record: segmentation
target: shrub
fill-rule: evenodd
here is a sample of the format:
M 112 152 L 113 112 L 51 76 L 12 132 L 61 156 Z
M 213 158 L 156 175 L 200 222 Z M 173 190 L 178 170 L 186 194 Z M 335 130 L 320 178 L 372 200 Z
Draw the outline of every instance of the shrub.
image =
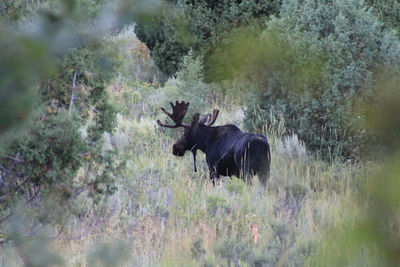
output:
M 113 182 L 109 172 L 113 170 L 111 158 L 89 144 L 83 137 L 79 129 L 79 124 L 71 117 L 64 113 L 54 114 L 43 120 L 32 122 L 30 126 L 25 129 L 23 133 L 13 140 L 0 159 L 1 165 L 5 167 L 2 172 L 2 176 L 4 183 L 0 191 L 2 198 L 2 217 L 11 214 L 15 203 L 21 198 L 29 199 L 28 204 L 33 208 L 45 205 L 40 202 L 50 198 L 59 204 L 64 215 L 70 211 L 73 202 L 69 201 L 68 204 L 60 204 L 68 200 L 73 200 L 83 191 L 88 190 L 95 199 L 101 195 L 113 193 L 114 189 Z M 46 211 L 39 220 L 49 223 L 59 220 L 58 215 Z M 75 179 L 77 170 L 83 166 L 87 169 L 86 178 L 81 180 Z M 95 163 L 86 163 L 86 160 L 90 160 Z
M 5 0 L 0 3 L 0 10 L 2 11 L 0 14 L 0 20 L 4 21 L 6 23 L 12 23 L 20 21 L 24 19 L 33 12 L 33 10 L 37 8 L 36 4 L 35 3 L 33 4 L 26 1 L 18 0 Z M 37 6 L 40 6 L 39 2 L 38 2 Z
M 169 107 L 168 101 L 182 100 L 190 102 L 190 106 L 187 114 L 184 119 L 190 121 L 192 114 L 199 113 L 210 112 L 207 108 L 207 100 L 209 93 L 207 84 L 203 82 L 203 67 L 201 58 L 195 57 L 190 53 L 188 55 L 183 57 L 176 79 L 174 78 L 169 81 L 166 86 L 171 86 L 166 91 L 164 98 L 165 106 Z
M 230 192 L 238 194 L 242 194 L 245 186 L 245 184 L 242 180 L 235 177 L 234 177 L 229 181 L 228 181 L 226 185 L 226 189 Z
M 236 237 L 229 236 L 222 238 L 219 242 L 214 245 L 214 250 L 216 255 L 223 260 L 224 258 L 226 261 L 226 265 L 231 267 L 231 262 L 238 266 L 240 261 L 244 261 L 250 265 L 254 265 L 253 254 L 253 250 L 249 244 L 251 244 L 249 239 L 245 237 Z
M 223 211 L 224 212 L 229 212 L 229 208 L 226 203 L 226 200 L 216 195 L 211 195 L 213 196 L 208 196 L 206 200 L 207 206 L 207 211 L 209 215 L 214 216 L 215 216 L 217 212 L 219 209 Z
M 385 30 L 376 17 L 358 0 L 321 3 L 316 1 L 303 1 L 292 0 L 284 2 L 279 18 L 274 18 L 267 23 L 267 28 L 253 46 L 255 53 L 244 53 L 244 60 L 234 84 L 240 87 L 250 87 L 254 91 L 247 100 L 246 121 L 247 129 L 260 128 L 272 117 L 279 118 L 279 114 L 283 114 L 288 129 L 299 136 L 311 151 L 318 152 L 325 160 L 338 156 L 348 159 L 354 159 L 365 155 L 368 140 L 365 131 L 365 113 L 360 107 L 372 101 L 376 93 L 373 89 L 381 72 L 390 69 L 391 73 L 398 73 L 400 64 L 400 43 L 395 34 Z
M 149 18 L 145 16 L 144 20 L 139 20 L 135 30 L 139 39 L 147 45 L 156 64 L 163 72 L 170 75 L 178 71 L 180 59 L 192 49 L 196 55 L 204 55 L 208 48 L 221 42 L 222 33 L 229 31 L 234 27 L 244 24 L 248 24 L 250 21 L 257 20 L 257 24 L 261 25 L 270 14 L 275 14 L 279 11 L 280 0 L 244 1 L 225 0 L 221 1 L 207 1 L 175 0 L 168 9 L 167 7 L 163 12 L 159 12 L 153 16 L 149 23 Z
M 2 209 L 0 213 L 2 223 L 12 215 L 16 205 L 20 199 L 28 200 L 26 204 L 33 210 L 45 210 L 45 203 L 58 203 L 61 208 L 61 213 L 45 212 L 32 213 L 32 221 L 48 224 L 59 224 L 65 216 L 74 211 L 74 199 L 83 192 L 87 192 L 95 201 L 115 191 L 112 174 L 115 168 L 112 152 L 103 150 L 102 134 L 106 131 L 110 132 L 113 128 L 115 111 L 109 100 L 105 87 L 106 82 L 112 77 L 109 70 L 112 63 L 105 60 L 99 50 L 101 46 L 96 44 L 86 45 L 82 44 L 82 48 L 70 49 L 60 61 L 58 69 L 53 69 L 52 75 L 46 74 L 48 79 L 38 84 L 35 90 L 37 102 L 33 109 L 31 121 L 26 125 L 14 131 L 12 136 L 8 133 L 1 136 L 2 141 L 7 140 L 8 144 L 0 149 L 0 161 L 3 168 L 0 172 L 5 185 L 1 187 Z M 10 72 L 29 66 L 19 63 L 24 67 L 10 66 Z M 84 177 L 75 177 L 80 168 L 84 168 Z M 18 84 L 17 75 L 12 82 Z M 21 88 L 25 88 L 26 84 L 22 82 Z M 5 87 L 6 94 L 9 88 Z
M 149 54 L 150 52 L 148 48 L 141 42 L 137 38 L 134 32 L 134 26 L 132 25 L 125 28 L 116 36 L 109 36 L 108 40 L 107 49 L 112 51 L 112 53 L 115 57 L 115 59 L 118 63 L 115 67 L 119 75 L 119 79 L 123 81 L 134 81 L 136 80 L 155 84 L 160 81 L 165 83 L 166 77 L 160 73 Z
M 400 2 L 396 0 L 367 0 L 364 2 L 368 5 L 372 7 L 372 12 L 384 23 L 387 28 L 391 29 L 396 30 L 399 35 L 400 33 L 400 27 L 399 23 L 400 19 Z

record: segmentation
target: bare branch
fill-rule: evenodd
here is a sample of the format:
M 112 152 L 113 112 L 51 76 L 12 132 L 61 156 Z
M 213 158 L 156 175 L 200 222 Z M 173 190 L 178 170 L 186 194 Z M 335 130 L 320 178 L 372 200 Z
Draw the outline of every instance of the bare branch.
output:
M 2 223 L 13 215 L 13 214 L 11 211 L 9 214 L 2 218 L 0 218 L 0 225 Z
M 17 154 L 15 157 L 9 156 L 6 155 L 5 158 L 10 159 L 17 163 L 23 163 L 24 161 L 23 160 L 18 158 L 19 155 Z
M 72 111 L 73 104 L 75 96 L 76 79 L 77 73 L 75 70 L 73 78 L 72 90 L 70 102 L 69 109 L 69 115 L 71 115 Z

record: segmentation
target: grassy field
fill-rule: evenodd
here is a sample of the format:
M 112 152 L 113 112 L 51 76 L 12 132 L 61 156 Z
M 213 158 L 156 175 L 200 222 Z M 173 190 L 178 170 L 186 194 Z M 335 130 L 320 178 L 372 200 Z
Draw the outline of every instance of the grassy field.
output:
M 271 176 L 265 192 L 255 177 L 251 186 L 236 178 L 222 178 L 216 186 L 212 186 L 208 176 L 208 170 L 202 154 L 198 158 L 198 172 L 194 173 L 192 157 L 189 153 L 182 158 L 172 156 L 172 146 L 180 131 L 159 128 L 154 121 L 164 117 L 159 107 L 177 99 L 191 101 L 190 112 L 209 112 L 217 107 L 221 111 L 216 126 L 232 122 L 243 129 L 243 113 L 238 101 L 205 95 L 200 92 L 213 92 L 208 86 L 203 84 L 198 77 L 199 67 L 196 62 L 186 62 L 186 69 L 179 74 L 177 79 L 171 79 L 161 88 L 154 80 L 152 85 L 138 81 L 140 75 L 150 77 L 151 66 L 138 43 L 130 29 L 111 41 L 119 48 L 122 63 L 121 75 L 117 81 L 109 87 L 109 91 L 120 110 L 117 119 L 117 126 L 112 134 L 104 136 L 109 148 L 118 152 L 118 159 L 125 164 L 116 180 L 118 184 L 118 192 L 96 210 L 86 212 L 72 223 L 62 238 L 57 241 L 57 250 L 63 253 L 69 265 L 83 266 L 120 264 L 130 266 L 256 266 L 343 265 L 350 256 L 356 265 L 370 265 L 375 263 L 366 251 L 346 251 L 343 246 L 344 235 L 356 228 L 364 206 L 358 201 L 359 179 L 366 176 L 367 168 L 356 164 L 345 164 L 341 162 L 325 163 L 309 155 L 304 146 L 295 136 L 287 137 L 284 122 L 276 127 L 265 125 L 263 132 L 269 140 L 272 155 Z M 254 240 L 254 225 L 258 228 L 257 244 Z M 133 61 L 136 67 L 129 66 Z
M 82 211 L 68 222 L 59 237 L 51 241 L 51 245 L 69 266 L 304 266 L 342 266 L 350 264 L 356 266 L 376 266 L 386 262 L 374 245 L 364 246 L 353 235 L 368 208 L 368 201 L 363 202 L 363 185 L 368 184 L 369 164 L 344 163 L 334 160 L 329 164 L 311 156 L 296 136 L 287 136 L 284 121 L 280 120 L 280 125 L 265 125 L 263 132 L 270 144 L 272 157 L 270 180 L 265 191 L 255 177 L 252 186 L 237 178 L 223 177 L 214 187 L 210 181 L 203 153 L 197 156 L 198 173 L 194 173 L 192 156 L 188 154 L 181 158 L 172 156 L 172 146 L 180 131 L 157 127 L 156 120 L 165 118 L 159 108 L 176 99 L 191 101 L 191 112 L 220 109 L 220 116 L 215 125 L 234 123 L 243 129 L 243 109 L 233 97 L 221 98 L 213 94 L 211 89 L 197 78 L 196 60 L 175 79 L 170 79 L 161 87 L 155 79 L 149 84 L 153 69 L 145 50 L 140 47 L 131 29 L 110 40 L 119 52 L 121 63 L 120 75 L 108 89 L 118 109 L 117 125 L 112 133 L 103 134 L 107 149 L 117 152 L 117 163 L 123 163 L 115 180 L 118 188 L 117 192 L 96 208 L 92 208 L 86 195 L 81 195 L 79 201 Z M 12 250 L 0 252 L 0 263 L 11 266 L 20 265 L 21 261 L 11 256 L 18 253 Z M 81 179 L 86 173 L 81 169 L 76 179 Z M 254 229 L 255 225 L 258 230 L 256 243 Z M 395 219 L 399 224 L 400 218 L 396 214 Z
M 154 121 L 163 115 L 156 110 L 167 89 L 142 85 L 134 87 L 125 86 L 125 91 L 113 91 L 114 96 L 125 112 L 118 115 L 118 124 L 113 134 L 106 137 L 110 149 L 117 150 L 120 159 L 127 161 L 118 178 L 118 191 L 100 209 L 87 213 L 70 225 L 63 238 L 57 241 L 57 249 L 68 258 L 68 263 L 77 266 L 91 265 L 89 260 L 105 258 L 102 263 L 106 265 L 117 259 L 127 265 L 195 266 L 236 265 L 296 266 L 308 263 L 313 266 L 313 256 L 320 250 L 324 240 L 339 228 L 345 221 L 348 228 L 355 223 L 349 215 L 357 210 L 354 187 L 361 170 L 360 166 L 340 163 L 327 164 L 308 155 L 304 146 L 296 137 L 282 137 L 286 127 L 279 125 L 280 132 L 272 132 L 266 124 L 264 133 L 271 144 L 272 160 L 271 177 L 264 192 L 255 176 L 252 186 L 236 178 L 222 178 L 216 186 L 211 185 L 203 154 L 198 159 L 198 172 L 194 174 L 192 158 L 189 153 L 182 158 L 174 157 L 171 152 L 174 136 L 173 130 L 160 129 Z M 219 108 L 221 115 L 216 124 L 237 123 L 240 127 L 241 107 L 224 104 L 212 104 L 208 109 Z M 255 224 L 258 229 L 258 240 L 255 244 L 253 229 Z M 151 99 L 150 95 L 160 97 Z

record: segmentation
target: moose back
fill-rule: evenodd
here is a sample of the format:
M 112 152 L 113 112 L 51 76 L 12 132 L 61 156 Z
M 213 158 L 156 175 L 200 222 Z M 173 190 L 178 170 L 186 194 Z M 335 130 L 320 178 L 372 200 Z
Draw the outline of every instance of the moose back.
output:
M 183 156 L 187 150 L 193 152 L 195 170 L 196 172 L 196 153 L 198 149 L 206 154 L 206 159 L 210 174 L 210 178 L 214 184 L 220 175 L 225 176 L 230 176 L 234 175 L 249 181 L 251 176 L 257 174 L 261 183 L 265 186 L 268 180 L 270 171 L 271 158 L 269 145 L 266 137 L 260 134 L 248 133 L 242 132 L 237 126 L 230 124 L 220 126 L 212 127 L 218 116 L 219 110 L 215 109 L 212 115 L 208 114 L 202 117 L 197 113 L 192 117 L 190 125 L 182 122 L 187 112 L 190 103 L 176 101 L 175 106 L 171 101 L 172 114 L 162 107 L 162 111 L 168 115 L 175 124 L 163 123 L 159 120 L 156 122 L 163 127 L 173 128 L 184 127 L 184 134 L 174 143 L 172 151 L 175 156 Z

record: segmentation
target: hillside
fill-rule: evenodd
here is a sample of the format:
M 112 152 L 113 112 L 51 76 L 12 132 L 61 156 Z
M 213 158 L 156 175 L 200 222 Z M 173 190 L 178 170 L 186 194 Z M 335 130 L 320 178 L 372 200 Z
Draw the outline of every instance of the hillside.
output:
M 79 266 L 116 263 L 124 265 L 151 266 L 204 266 L 243 264 L 254 265 L 324 265 L 327 256 L 335 264 L 352 257 L 342 250 L 340 242 L 327 244 L 326 239 L 334 239 L 357 226 L 356 214 L 360 212 L 357 191 L 357 181 L 366 175 L 362 165 L 336 162 L 331 164 L 313 158 L 296 136 L 284 137 L 285 125 L 281 122 L 276 133 L 266 124 L 263 132 L 267 137 L 271 146 L 272 158 L 271 177 L 265 192 L 255 177 L 252 186 L 237 178 L 222 178 L 215 187 L 211 184 L 203 153 L 198 158 L 198 172 L 194 174 L 192 158 L 189 153 L 183 158 L 173 157 L 171 150 L 178 130 L 162 129 L 156 125 L 155 120 L 164 116 L 159 108 L 171 100 L 171 91 L 180 91 L 179 84 L 183 82 L 178 78 L 170 80 L 162 87 L 128 79 L 116 81 L 108 89 L 120 111 L 117 117 L 117 124 L 112 133 L 105 136 L 107 149 L 117 151 L 117 160 L 125 162 L 116 177 L 118 190 L 105 202 L 95 209 L 86 210 L 69 224 L 66 230 L 55 242 L 55 250 L 64 257 L 66 264 Z M 243 114 L 239 105 L 226 100 L 218 102 L 206 102 L 208 110 L 219 108 L 221 115 L 216 124 L 235 123 L 242 128 Z M 357 261 L 360 265 L 369 264 L 376 260 L 373 255 Z M 258 231 L 258 239 L 255 245 L 253 228 L 256 224 Z M 87 195 L 82 195 L 79 201 L 84 208 Z M 127 31 L 124 38 L 135 38 L 134 33 Z M 193 95 L 191 101 L 204 101 Z M 332 256 L 332 245 L 337 254 Z
M 271 177 L 265 193 L 255 177 L 251 186 L 236 178 L 224 178 L 214 187 L 210 182 L 203 154 L 198 159 L 198 172 L 194 173 L 191 154 L 187 154 L 184 158 L 173 157 L 172 152 L 174 130 L 162 130 L 154 122 L 163 115 L 158 110 L 167 92 L 165 88 L 155 88 L 138 83 L 136 87 L 126 87 L 127 91 L 114 94 L 125 109 L 124 115 L 117 115 L 118 122 L 114 132 L 108 139 L 110 149 L 118 150 L 118 158 L 125 161 L 125 167 L 118 175 L 117 192 L 97 210 L 89 212 L 83 219 L 77 220 L 69 230 L 71 235 L 85 234 L 76 240 L 58 240 L 58 249 L 67 255 L 68 262 L 79 265 L 85 262 L 95 246 L 108 246 L 128 265 L 195 266 L 225 264 L 239 264 L 296 265 L 313 260 L 316 253 L 327 253 L 320 250 L 325 238 L 344 227 L 354 227 L 355 221 L 350 216 L 357 205 L 355 188 L 357 179 L 362 175 L 361 166 L 337 163 L 330 165 L 307 156 L 306 150 L 296 137 L 282 137 L 281 133 L 265 131 L 271 146 L 272 156 L 272 170 Z M 241 126 L 240 107 L 226 103 L 210 104 L 208 109 L 219 108 L 221 112 L 220 125 L 234 122 Z M 258 226 L 258 243 L 254 244 L 253 225 Z M 159 99 L 147 99 L 151 95 L 159 95 Z M 284 125 L 280 125 L 281 132 L 285 131 Z
M 397 75 L 400 69 L 400 40 L 395 27 L 395 11 L 385 20 L 378 11 L 388 10 L 385 3 L 355 0 L 324 3 L 309 1 L 251 1 L 245 6 L 227 0 L 228 10 L 212 2 L 178 1 L 167 4 L 157 1 L 153 8 L 140 1 L 130 10 L 126 1 L 120 3 L 121 21 L 100 1 L 66 2 L 59 13 L 39 12 L 36 8 L 53 7 L 51 1 L 40 3 L 11 2 L 7 0 L 3 5 L 0 36 L 10 36 L 8 40 L 0 38 L 0 48 L 13 48 L 10 53 L 1 53 L 0 86 L 0 114 L 0 266 L 397 266 L 400 261 L 399 208 L 400 203 L 398 101 L 400 97 Z M 186 122 L 196 113 L 206 114 L 215 109 L 221 111 L 215 125 L 234 124 L 244 131 L 266 135 L 271 151 L 271 174 L 265 189 L 255 176 L 249 184 L 238 177 L 223 177 L 213 186 L 203 152 L 198 152 L 196 173 L 191 152 L 180 158 L 172 155 L 172 146 L 184 130 L 159 127 L 155 121 L 168 118 L 160 109 L 177 100 L 190 101 Z M 33 14 L 43 17 L 44 22 L 26 21 Z M 115 27 L 101 29 L 110 20 Z M 229 19 L 239 13 L 242 19 Z M 38 27 L 27 30 L 31 24 Z

